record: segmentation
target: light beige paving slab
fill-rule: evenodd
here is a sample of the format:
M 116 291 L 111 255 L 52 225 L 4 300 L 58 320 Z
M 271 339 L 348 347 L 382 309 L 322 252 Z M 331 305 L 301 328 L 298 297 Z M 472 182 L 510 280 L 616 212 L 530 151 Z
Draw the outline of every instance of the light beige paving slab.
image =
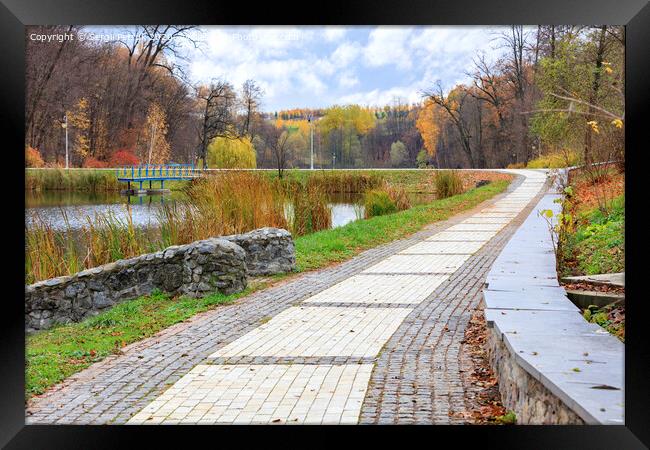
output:
M 215 352 L 210 357 L 257 356 L 290 357 L 331 356 L 341 356 L 369 357 L 377 354 L 385 342 L 397 328 L 403 319 L 410 312 L 412 308 L 380 308 L 309 306 L 289 307 L 268 321 Z
M 432 241 L 422 241 L 400 252 L 400 254 L 472 254 L 478 251 L 484 245 L 483 241 L 470 242 L 472 241 L 464 242 Z
M 404 274 L 380 275 L 364 274 L 351 277 L 307 299 L 302 303 L 368 303 L 389 304 L 393 303 L 404 304 L 418 304 L 433 292 L 443 282 L 449 277 L 445 275 L 418 275 Z
M 457 231 L 467 231 L 471 232 L 478 231 L 497 231 L 501 229 L 505 226 L 505 223 L 497 224 L 490 223 L 486 224 L 470 223 L 465 223 L 463 222 L 448 228 L 446 231 L 452 232 Z
M 357 424 L 360 411 L 372 369 L 372 364 L 332 365 L 294 365 L 198 365 L 142 410 L 129 420 L 128 424 L 275 424 Z
M 458 255 L 421 255 L 411 254 L 407 255 L 401 254 L 396 254 L 364 270 L 363 273 L 453 273 L 469 258 L 470 254 Z
M 443 231 L 426 239 L 426 241 L 449 241 L 472 242 L 480 242 L 485 243 L 497 234 L 497 231 Z
M 484 217 L 477 214 L 477 215 L 471 217 L 461 222 L 461 223 L 472 224 L 499 224 L 504 225 L 510 222 L 513 219 L 510 217 Z

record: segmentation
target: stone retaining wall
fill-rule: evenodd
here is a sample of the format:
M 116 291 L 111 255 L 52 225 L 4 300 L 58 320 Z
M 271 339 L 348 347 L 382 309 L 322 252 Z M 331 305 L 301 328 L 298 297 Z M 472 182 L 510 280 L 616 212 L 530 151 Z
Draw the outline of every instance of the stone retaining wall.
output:
M 516 411 L 517 423 L 522 424 L 584 424 L 585 422 L 558 397 L 537 380 L 516 361 L 514 356 L 494 329 L 488 329 L 487 347 L 491 366 L 498 375 L 499 387 L 503 405 L 510 410 Z
M 245 290 L 248 275 L 271 274 L 292 271 L 295 267 L 295 252 L 291 235 L 285 229 L 265 228 L 245 234 L 204 240 L 185 245 L 169 247 L 161 251 L 115 262 L 83 271 L 73 275 L 49 279 L 25 287 L 25 327 L 28 332 L 49 328 L 56 323 L 78 322 L 96 314 L 122 301 L 151 293 L 155 288 L 168 293 L 197 297 L 217 291 L 227 295 Z

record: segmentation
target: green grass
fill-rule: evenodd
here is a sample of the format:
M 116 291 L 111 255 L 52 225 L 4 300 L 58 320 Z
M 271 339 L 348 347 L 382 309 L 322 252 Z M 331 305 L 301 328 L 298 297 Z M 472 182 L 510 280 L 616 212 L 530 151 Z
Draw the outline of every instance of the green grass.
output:
M 625 221 L 625 196 L 623 195 L 613 200 L 611 209 L 604 214 L 598 207 L 582 213 L 578 218 L 575 231 L 567 236 L 562 253 L 564 259 L 563 266 L 564 275 L 590 275 L 625 271 L 625 253 L 624 249 L 625 239 L 624 233 Z
M 243 292 L 227 296 L 219 294 L 213 294 L 200 299 L 193 299 L 185 297 L 173 298 L 166 294 L 158 293 L 121 303 L 107 311 L 79 323 L 62 325 L 27 336 L 26 398 L 40 394 L 48 388 L 77 372 L 110 355 L 120 353 L 122 347 L 150 336 L 167 327 L 185 320 L 198 313 L 229 303 L 290 275 L 275 275 L 268 281 L 249 288 Z M 298 272 L 318 269 L 350 258 L 364 250 L 404 237 L 417 231 L 429 223 L 446 219 L 459 212 L 471 208 L 505 190 L 509 181 L 499 181 L 468 191 L 460 195 L 440 200 L 396 213 L 353 222 L 341 227 L 295 238 Z
M 112 354 L 120 353 L 122 347 L 150 336 L 167 327 L 187 319 L 196 314 L 233 301 L 264 286 L 260 285 L 232 295 L 212 294 L 199 299 L 184 297 L 174 299 L 165 294 L 157 293 L 118 304 L 109 310 L 79 323 L 63 325 L 28 336 L 26 347 L 26 398 L 42 393 L 48 388 L 75 373 Z
M 313 270 L 334 263 L 348 259 L 364 250 L 404 237 L 418 231 L 426 225 L 430 223 L 446 219 L 464 210 L 469 209 L 505 190 L 509 183 L 508 181 L 497 181 L 484 186 L 470 190 L 462 194 L 444 199 L 437 200 L 425 205 L 420 205 L 404 211 L 349 223 L 344 226 L 322 231 L 299 237 L 295 240 L 298 271 Z

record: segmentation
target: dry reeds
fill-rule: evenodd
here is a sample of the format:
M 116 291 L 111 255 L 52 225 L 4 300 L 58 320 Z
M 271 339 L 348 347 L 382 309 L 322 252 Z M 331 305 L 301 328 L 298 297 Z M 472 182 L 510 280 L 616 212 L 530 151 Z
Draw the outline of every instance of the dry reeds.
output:
M 463 193 L 464 191 L 462 178 L 458 172 L 454 170 L 441 170 L 436 174 L 434 182 L 435 184 L 437 198 L 442 199 Z

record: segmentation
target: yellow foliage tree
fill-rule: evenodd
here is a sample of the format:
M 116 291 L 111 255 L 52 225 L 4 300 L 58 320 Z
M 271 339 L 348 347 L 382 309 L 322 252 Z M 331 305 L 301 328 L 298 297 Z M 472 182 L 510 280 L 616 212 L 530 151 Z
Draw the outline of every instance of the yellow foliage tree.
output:
M 149 107 L 147 116 L 145 121 L 136 146 L 136 154 L 143 163 L 149 162 L 149 154 L 151 153 L 150 164 L 161 164 L 168 161 L 170 154 L 170 145 L 167 141 L 166 137 L 168 130 L 167 118 L 164 110 L 157 103 L 152 102 Z
M 88 117 L 88 102 L 86 98 L 80 98 L 72 111 L 67 111 L 68 121 L 68 126 L 71 127 L 70 132 L 74 132 L 75 138 L 74 137 L 73 150 L 84 159 L 90 154 L 90 139 L 89 135 L 90 129 L 90 121 Z
M 422 137 L 426 151 L 431 157 L 435 156 L 437 144 L 440 137 L 440 133 L 443 122 L 445 120 L 443 115 L 441 114 L 440 107 L 434 103 L 431 99 L 427 99 L 424 104 L 418 115 L 416 126 Z
M 245 137 L 240 139 L 229 139 L 222 137 L 217 137 L 211 141 L 207 149 L 207 163 L 209 168 L 256 168 L 256 154 L 253 146 L 249 138 Z

